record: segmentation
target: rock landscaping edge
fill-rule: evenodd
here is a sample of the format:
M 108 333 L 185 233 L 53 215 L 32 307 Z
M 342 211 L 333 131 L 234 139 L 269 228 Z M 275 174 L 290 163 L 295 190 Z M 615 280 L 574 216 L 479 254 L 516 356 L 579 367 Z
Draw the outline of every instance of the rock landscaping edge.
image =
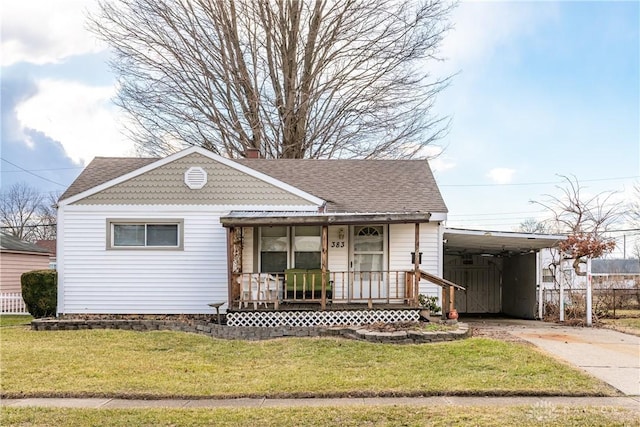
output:
M 413 344 L 451 341 L 467 338 L 472 335 L 472 331 L 467 324 L 458 322 L 456 330 L 441 331 L 400 330 L 391 332 L 371 331 L 365 326 L 298 327 L 291 326 L 269 327 L 246 327 L 221 325 L 207 321 L 198 320 L 104 319 L 56 319 L 47 318 L 33 320 L 31 324 L 32 330 L 45 331 L 96 329 L 114 329 L 140 331 L 166 330 L 196 333 L 222 339 L 262 340 L 286 337 L 338 337 L 378 343 Z

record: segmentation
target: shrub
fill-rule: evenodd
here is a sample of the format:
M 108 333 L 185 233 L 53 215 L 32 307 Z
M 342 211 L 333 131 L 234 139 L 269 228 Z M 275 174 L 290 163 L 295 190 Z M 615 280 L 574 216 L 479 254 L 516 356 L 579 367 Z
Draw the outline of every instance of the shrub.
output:
M 57 272 L 54 270 L 37 270 L 26 272 L 21 275 L 22 296 L 29 312 L 35 318 L 39 318 L 53 316 L 56 314 L 57 300 Z
M 437 305 L 438 300 L 438 296 L 428 296 L 423 294 L 419 294 L 419 303 L 422 307 L 431 311 L 431 313 L 439 313 L 441 309 L 441 307 Z

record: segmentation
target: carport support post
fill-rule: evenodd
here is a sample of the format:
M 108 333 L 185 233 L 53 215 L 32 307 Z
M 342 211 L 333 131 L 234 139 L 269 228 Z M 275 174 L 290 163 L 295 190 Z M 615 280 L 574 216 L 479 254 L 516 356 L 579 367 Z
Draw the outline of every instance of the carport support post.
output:
M 587 259 L 586 278 L 587 276 L 586 293 L 586 322 L 587 326 L 592 326 L 592 284 L 591 263 L 591 259 L 589 256 Z
M 536 254 L 536 283 L 538 290 L 538 317 L 541 321 L 543 318 L 543 300 L 544 296 L 543 292 L 542 273 L 542 256 L 540 250 Z
M 564 322 L 565 313 L 564 302 L 564 282 L 563 265 L 564 255 L 562 251 L 560 251 L 559 265 L 556 273 L 558 274 L 559 290 L 559 321 Z

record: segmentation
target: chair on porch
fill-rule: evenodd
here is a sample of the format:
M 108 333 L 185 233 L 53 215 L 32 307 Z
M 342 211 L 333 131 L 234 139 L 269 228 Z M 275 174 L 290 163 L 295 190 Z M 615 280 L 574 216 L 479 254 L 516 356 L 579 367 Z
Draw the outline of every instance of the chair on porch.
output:
M 280 285 L 281 281 L 278 277 L 267 273 L 257 273 L 250 276 L 250 281 L 242 281 L 242 288 L 241 301 L 244 301 L 244 306 L 247 307 L 248 302 L 252 300 L 255 310 L 259 304 L 263 304 L 266 308 L 267 303 L 275 303 L 281 299 L 282 290 Z

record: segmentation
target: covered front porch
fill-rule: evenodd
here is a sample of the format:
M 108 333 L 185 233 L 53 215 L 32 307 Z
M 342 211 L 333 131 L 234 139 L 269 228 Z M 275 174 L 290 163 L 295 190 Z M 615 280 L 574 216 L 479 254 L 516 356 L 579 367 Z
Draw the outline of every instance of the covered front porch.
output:
M 404 320 L 418 319 L 420 293 L 439 297 L 443 307 L 442 317 L 455 308 L 454 289 L 461 288 L 426 269 L 437 270 L 442 249 L 440 224 L 431 222 L 429 213 L 356 215 L 352 214 L 328 214 L 313 212 L 232 212 L 220 220 L 227 230 L 229 293 L 228 312 L 257 312 L 336 311 L 351 313 L 365 310 L 376 311 L 403 310 L 412 313 L 399 316 Z

